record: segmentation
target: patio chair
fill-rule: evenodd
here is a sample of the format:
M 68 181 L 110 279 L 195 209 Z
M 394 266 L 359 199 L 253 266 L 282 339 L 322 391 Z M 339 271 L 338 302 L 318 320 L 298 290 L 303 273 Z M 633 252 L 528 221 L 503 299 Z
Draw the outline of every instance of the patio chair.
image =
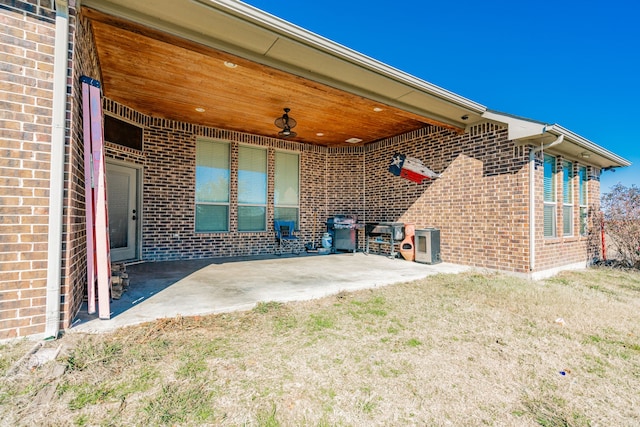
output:
M 301 251 L 301 241 L 295 234 L 295 221 L 275 220 L 274 223 L 276 242 L 277 240 L 276 255 L 281 255 L 286 251 L 291 251 L 291 253 L 298 255 Z

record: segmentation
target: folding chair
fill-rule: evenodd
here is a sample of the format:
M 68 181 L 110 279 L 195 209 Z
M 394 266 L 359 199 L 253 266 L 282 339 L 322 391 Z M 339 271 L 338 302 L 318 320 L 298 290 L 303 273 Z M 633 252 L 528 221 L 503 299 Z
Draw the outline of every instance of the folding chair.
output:
M 276 255 L 281 255 L 286 251 L 290 251 L 294 254 L 298 255 L 301 251 L 300 246 L 300 239 L 295 234 L 295 221 L 274 220 L 275 233 L 277 244 Z

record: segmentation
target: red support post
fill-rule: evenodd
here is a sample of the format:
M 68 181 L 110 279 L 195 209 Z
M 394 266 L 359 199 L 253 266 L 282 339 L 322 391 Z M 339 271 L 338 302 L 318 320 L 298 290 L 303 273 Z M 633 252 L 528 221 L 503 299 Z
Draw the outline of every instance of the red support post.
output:
M 602 255 L 603 261 L 606 261 L 606 252 L 605 233 L 605 227 L 604 216 L 601 215 L 601 235 Z

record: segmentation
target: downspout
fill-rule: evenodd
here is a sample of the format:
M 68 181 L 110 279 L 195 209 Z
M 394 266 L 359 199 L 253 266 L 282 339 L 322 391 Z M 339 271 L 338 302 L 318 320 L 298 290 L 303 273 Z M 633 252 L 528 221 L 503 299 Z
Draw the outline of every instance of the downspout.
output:
M 535 265 L 535 187 L 535 157 L 537 153 L 551 147 L 562 143 L 564 139 L 564 135 L 559 135 L 557 139 L 545 145 L 541 145 L 540 147 L 532 148 L 529 153 L 529 182 L 530 186 L 529 193 L 529 270 L 530 272 L 534 271 Z M 544 128 L 543 133 L 548 129 Z
M 59 333 L 60 317 L 61 282 L 62 278 L 61 271 L 62 237 L 64 184 L 66 120 L 67 85 L 68 39 L 68 0 L 55 0 L 56 13 L 54 61 L 51 149 L 48 236 L 47 273 L 46 298 L 46 314 L 45 339 L 56 339 Z

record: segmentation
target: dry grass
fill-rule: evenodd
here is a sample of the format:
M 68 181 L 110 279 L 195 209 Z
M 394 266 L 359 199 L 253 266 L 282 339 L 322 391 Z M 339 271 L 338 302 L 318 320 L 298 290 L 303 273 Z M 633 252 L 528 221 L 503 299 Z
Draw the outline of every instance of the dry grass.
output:
M 67 368 L 62 376 L 53 375 L 53 363 L 5 377 L 0 382 L 0 418 L 8 425 L 115 425 L 334 426 L 411 425 L 625 426 L 640 425 L 640 273 L 606 269 L 594 269 L 584 272 L 565 273 L 547 281 L 534 283 L 500 275 L 441 275 L 414 282 L 335 296 L 309 302 L 284 304 L 265 302 L 248 312 L 201 317 L 168 319 L 103 335 L 91 336 L 71 334 L 48 346 L 63 344 L 68 347 L 57 359 Z M 32 343 L 20 342 L 0 347 L 2 374 Z

